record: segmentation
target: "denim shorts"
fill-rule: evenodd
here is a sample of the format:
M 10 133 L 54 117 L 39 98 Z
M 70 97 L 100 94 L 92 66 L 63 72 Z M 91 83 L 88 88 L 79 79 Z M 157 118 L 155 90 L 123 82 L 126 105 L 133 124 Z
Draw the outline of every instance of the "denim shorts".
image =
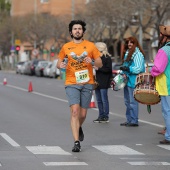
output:
M 68 99 L 69 105 L 70 106 L 75 104 L 79 104 L 81 107 L 86 109 L 89 108 L 89 105 L 91 101 L 93 90 L 93 85 L 89 84 L 84 84 L 86 85 L 69 85 L 65 86 L 66 94 Z

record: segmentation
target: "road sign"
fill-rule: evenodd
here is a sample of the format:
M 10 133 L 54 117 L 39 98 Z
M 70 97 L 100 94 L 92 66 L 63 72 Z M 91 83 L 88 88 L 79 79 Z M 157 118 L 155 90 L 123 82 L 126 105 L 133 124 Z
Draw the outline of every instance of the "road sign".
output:
M 10 50 L 11 54 L 13 52 L 15 52 L 15 46 L 11 46 Z
M 21 45 L 21 41 L 19 39 L 15 39 L 15 45 Z
M 40 53 L 39 52 L 37 49 L 33 49 L 32 51 L 32 55 L 35 56 L 36 56 Z

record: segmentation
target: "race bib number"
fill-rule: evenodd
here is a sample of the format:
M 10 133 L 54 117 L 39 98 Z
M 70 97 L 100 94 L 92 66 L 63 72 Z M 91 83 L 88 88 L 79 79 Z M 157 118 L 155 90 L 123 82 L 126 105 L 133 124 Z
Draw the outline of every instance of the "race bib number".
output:
M 85 83 L 89 81 L 89 75 L 88 70 L 81 70 L 83 71 L 79 71 L 75 72 L 76 81 L 78 84 L 81 83 Z

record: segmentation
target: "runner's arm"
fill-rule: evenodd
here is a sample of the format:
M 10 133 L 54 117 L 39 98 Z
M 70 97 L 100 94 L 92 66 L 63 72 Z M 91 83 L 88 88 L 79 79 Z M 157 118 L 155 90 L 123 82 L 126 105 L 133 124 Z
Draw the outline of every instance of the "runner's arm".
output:
M 64 61 L 59 58 L 57 63 L 57 67 L 58 69 L 65 68 L 66 67 L 66 63 L 64 62 L 62 62 Z
M 97 68 L 101 68 L 103 64 L 102 65 L 102 61 L 100 57 L 94 60 L 94 66 L 99 67 Z

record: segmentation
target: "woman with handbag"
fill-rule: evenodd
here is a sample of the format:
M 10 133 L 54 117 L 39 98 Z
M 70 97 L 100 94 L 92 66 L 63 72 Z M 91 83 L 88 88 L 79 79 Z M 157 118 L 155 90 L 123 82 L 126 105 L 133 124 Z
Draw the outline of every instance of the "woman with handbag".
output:
M 110 88 L 110 83 L 112 76 L 112 61 L 109 53 L 108 53 L 106 44 L 102 42 L 97 42 L 95 44 L 97 48 L 101 53 L 101 58 L 103 66 L 100 68 L 94 66 L 94 68 L 96 71 L 95 79 L 98 84 L 98 85 L 95 90 L 96 98 L 99 111 L 99 115 L 97 119 L 92 122 L 97 123 L 105 123 L 109 122 L 109 109 L 108 92 L 108 88 Z

